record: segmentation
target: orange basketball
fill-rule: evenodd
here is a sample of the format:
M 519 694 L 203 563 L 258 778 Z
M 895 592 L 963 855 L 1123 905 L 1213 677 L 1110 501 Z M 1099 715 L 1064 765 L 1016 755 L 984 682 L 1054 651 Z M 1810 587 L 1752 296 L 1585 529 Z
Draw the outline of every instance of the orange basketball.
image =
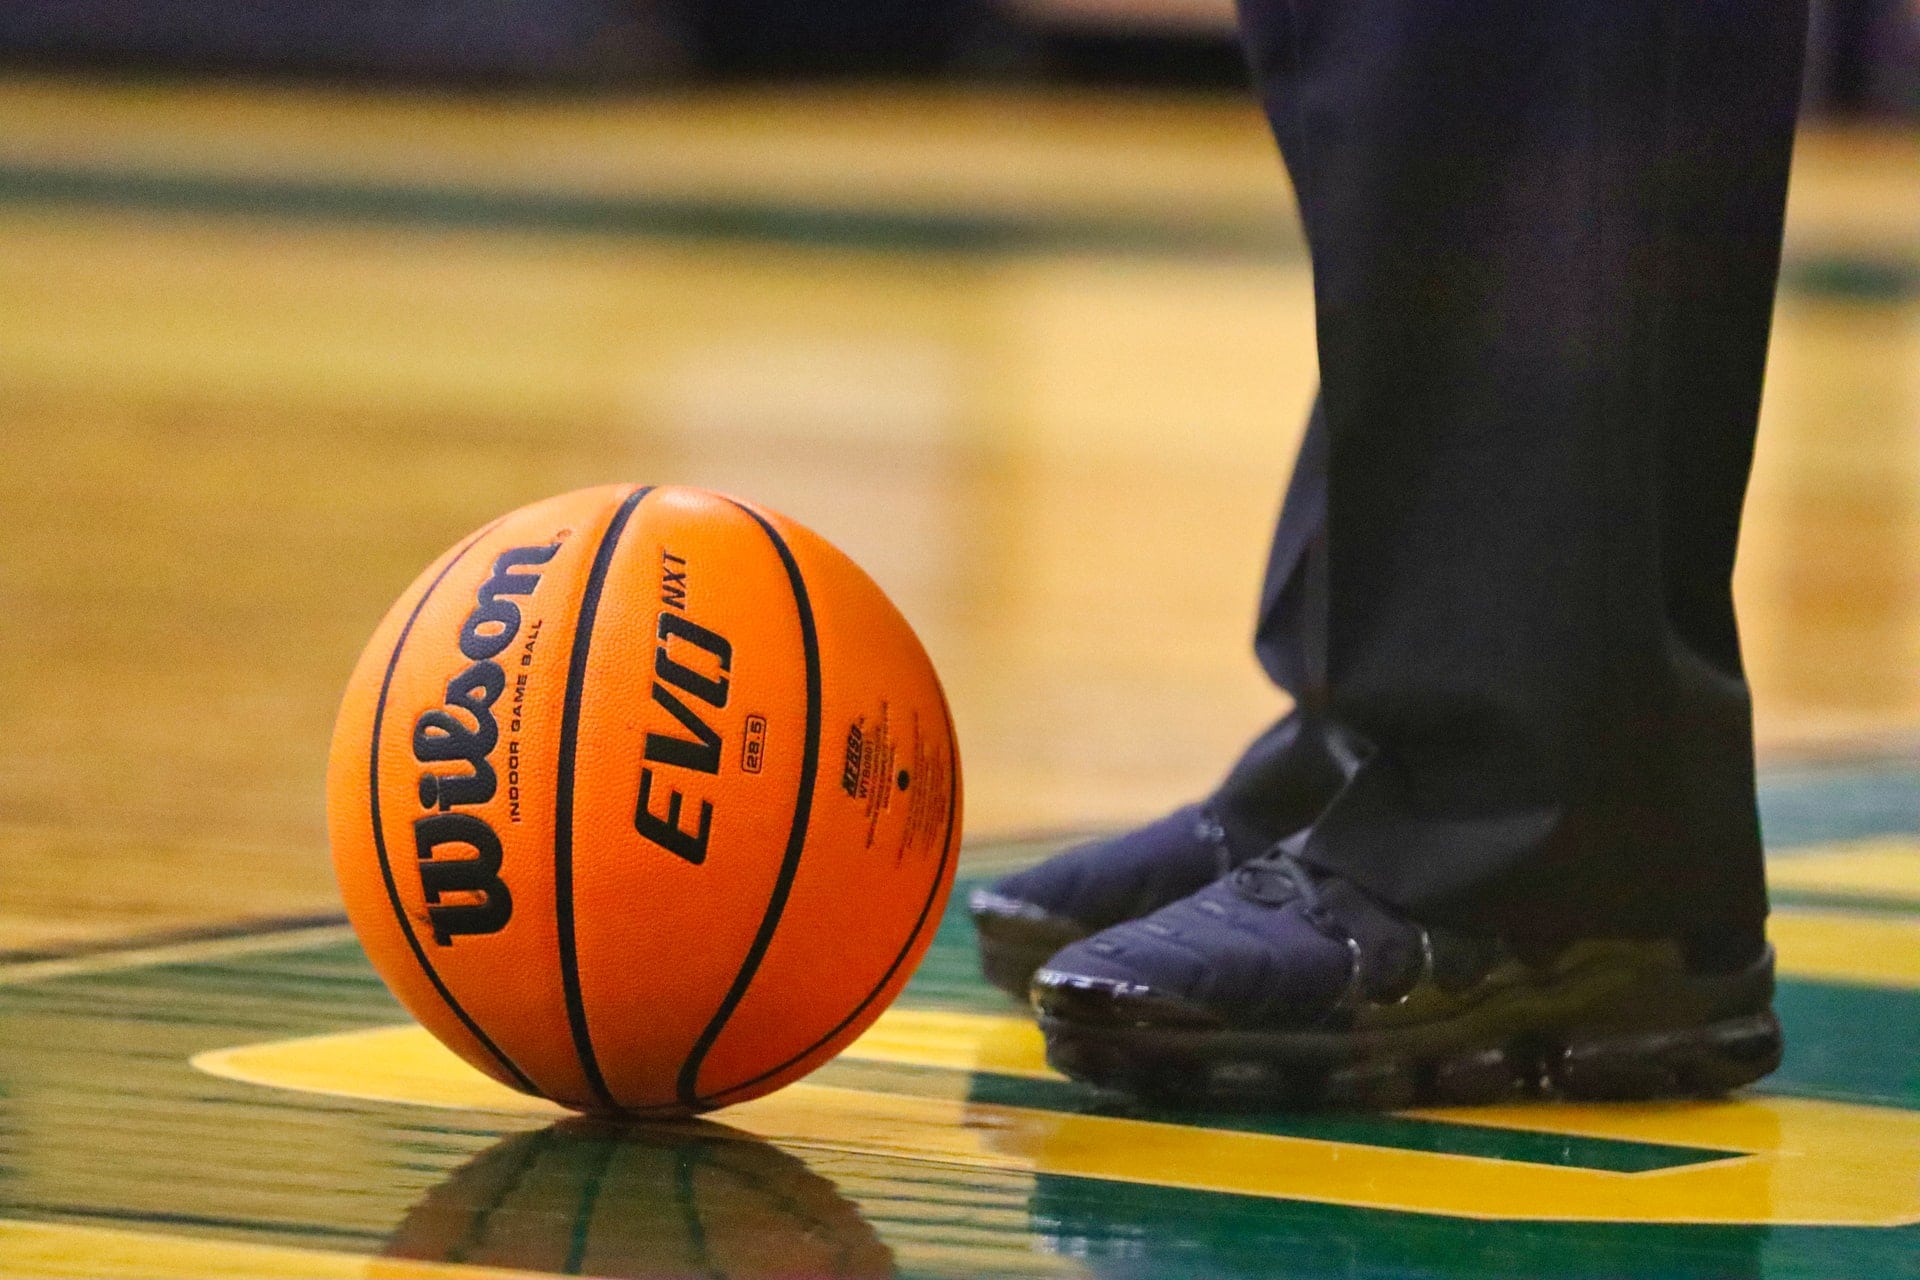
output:
M 374 966 L 409 1012 L 463 1058 L 501 1082 L 584 1110 L 683 1115 L 763 1095 L 817 1068 L 866 1028 L 897 995 L 930 942 L 953 880 L 962 806 L 957 746 L 938 677 L 908 624 L 859 567 L 811 531 L 755 505 L 690 488 L 614 486 L 567 493 L 509 513 L 448 551 L 405 591 L 377 628 L 350 679 L 331 745 L 328 784 L 329 841 L 348 914 Z

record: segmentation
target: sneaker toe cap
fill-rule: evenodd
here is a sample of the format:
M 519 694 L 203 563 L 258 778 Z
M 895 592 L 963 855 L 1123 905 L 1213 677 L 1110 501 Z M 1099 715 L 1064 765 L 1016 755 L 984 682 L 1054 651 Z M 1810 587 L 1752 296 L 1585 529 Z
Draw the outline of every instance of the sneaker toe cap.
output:
M 1321 935 L 1292 911 L 1253 911 L 1216 889 L 1210 889 L 1145 918 L 1111 928 L 1063 948 L 1035 975 L 1031 995 L 1035 1010 L 1044 1016 L 1088 1023 L 1232 1027 L 1299 1025 L 1322 1014 L 1345 992 L 1352 966 L 1345 944 Z
M 1199 889 L 1219 873 L 1222 856 L 1218 835 L 1199 806 L 1187 806 L 1130 832 L 1078 843 L 1034 866 L 1000 877 L 983 892 L 998 904 L 1021 904 L 1056 919 L 1072 921 L 1084 931 L 1119 923 Z M 989 902 L 1000 915 L 1009 908 Z
M 1194 1001 L 1124 977 L 1087 973 L 1068 956 L 1038 970 L 1033 980 L 1031 997 L 1034 1008 L 1041 1016 L 1091 1025 L 1154 1025 L 1208 1027 L 1223 1025 L 1220 1016 Z

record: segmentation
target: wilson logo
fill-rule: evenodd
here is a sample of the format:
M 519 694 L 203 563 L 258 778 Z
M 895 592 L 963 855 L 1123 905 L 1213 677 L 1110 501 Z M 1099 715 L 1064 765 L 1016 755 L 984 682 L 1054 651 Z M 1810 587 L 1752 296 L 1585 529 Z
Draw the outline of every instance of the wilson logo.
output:
M 513 643 L 521 624 L 520 608 L 511 597 L 529 595 L 540 582 L 535 568 L 550 561 L 560 547 L 558 543 L 509 549 L 496 558 L 460 631 L 459 650 L 471 664 L 447 682 L 443 706 L 420 713 L 412 730 L 413 757 L 423 766 L 454 765 L 451 771 L 423 768 L 417 785 L 421 806 L 429 812 L 414 823 L 417 860 L 435 942 L 445 947 L 457 936 L 496 933 L 511 919 L 512 897 L 500 873 L 503 853 L 500 838 L 482 815 L 455 810 L 487 803 L 497 792 L 498 778 L 490 758 L 500 738 L 493 707 L 506 688 L 506 676 L 496 658 Z

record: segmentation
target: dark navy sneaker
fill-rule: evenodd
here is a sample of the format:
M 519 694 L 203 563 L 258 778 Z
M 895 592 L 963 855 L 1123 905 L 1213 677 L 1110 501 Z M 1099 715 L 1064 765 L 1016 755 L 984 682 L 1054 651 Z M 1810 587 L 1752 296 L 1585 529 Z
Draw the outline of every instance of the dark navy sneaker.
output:
M 1281 718 L 1251 743 L 1212 796 L 1135 830 L 1073 846 L 1036 866 L 1005 877 L 971 895 L 969 906 L 979 937 L 983 973 L 994 985 L 1025 1002 L 1033 973 L 1059 948 L 1107 927 L 1148 914 L 1198 890 L 1311 823 L 1337 791 L 1345 776 L 1319 724 L 1295 712 Z
M 978 934 L 983 972 L 991 983 L 1024 1001 L 1035 971 L 1059 949 L 1108 926 L 1139 917 L 1195 892 L 1266 848 L 1271 842 L 1258 833 L 1243 833 L 1237 842 L 1206 805 L 1191 805 L 1123 835 L 1080 843 L 1033 867 L 1009 875 L 970 895 L 969 908 Z
M 1184 1105 L 1282 1107 L 1323 1105 L 1386 1108 L 1425 1103 L 1484 1103 L 1542 1094 L 1585 1100 L 1716 1095 L 1765 1076 L 1780 1063 L 1782 1036 L 1772 1009 L 1773 957 L 1768 947 L 1735 966 L 1694 966 L 1678 941 L 1594 938 L 1523 958 L 1501 940 L 1424 927 L 1376 901 L 1348 881 L 1310 869 L 1283 846 L 1178 902 L 1065 947 L 1036 974 L 1031 993 L 1052 1066 L 1073 1078 L 1154 1100 Z

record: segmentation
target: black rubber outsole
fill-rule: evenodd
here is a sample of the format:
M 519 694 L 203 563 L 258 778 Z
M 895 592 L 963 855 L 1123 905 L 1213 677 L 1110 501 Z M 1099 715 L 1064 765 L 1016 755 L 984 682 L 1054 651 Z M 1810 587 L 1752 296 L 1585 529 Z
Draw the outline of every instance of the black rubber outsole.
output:
M 1779 1065 L 1784 1044 L 1779 1024 L 1771 1009 L 1688 1027 L 1628 1033 L 1527 1034 L 1476 1047 L 1459 1047 L 1431 1056 L 1388 1052 L 1317 1061 L 1261 1050 L 1241 1035 L 1230 1041 L 1203 1032 L 1182 1034 L 1151 1027 L 1089 1026 L 1041 1014 L 1049 1064 L 1076 1080 L 1166 1105 L 1243 1109 L 1326 1107 L 1378 1110 L 1420 1105 L 1482 1105 L 1533 1098 L 1602 1101 L 1718 1096 L 1764 1077 Z

